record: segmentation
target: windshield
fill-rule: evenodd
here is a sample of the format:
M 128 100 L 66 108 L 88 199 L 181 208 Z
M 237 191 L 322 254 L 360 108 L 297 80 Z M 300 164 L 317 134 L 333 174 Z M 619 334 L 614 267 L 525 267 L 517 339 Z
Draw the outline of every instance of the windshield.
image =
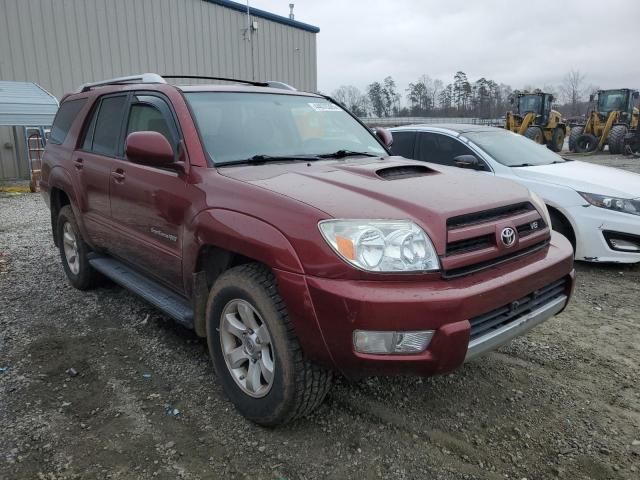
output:
M 521 114 L 525 114 L 529 112 L 533 112 L 537 113 L 540 111 L 541 97 L 537 95 L 526 95 L 528 96 L 523 96 L 519 98 L 519 111 Z
M 626 111 L 627 92 L 620 90 L 614 90 L 612 91 L 600 92 L 598 98 L 598 111 L 601 112 L 622 111 Z
M 549 150 L 546 146 L 538 144 L 531 140 L 523 136 L 510 132 L 496 129 L 492 131 L 466 133 L 463 135 L 487 153 L 498 162 L 506 166 L 512 167 L 521 166 L 534 166 L 545 165 L 564 162 L 563 158 Z
M 298 95 L 226 92 L 192 92 L 185 95 L 191 107 L 206 149 L 216 165 L 245 161 L 255 156 L 291 157 L 326 155 L 341 150 L 360 152 L 382 156 L 387 154 L 374 136 L 345 111 L 336 105 L 322 98 Z

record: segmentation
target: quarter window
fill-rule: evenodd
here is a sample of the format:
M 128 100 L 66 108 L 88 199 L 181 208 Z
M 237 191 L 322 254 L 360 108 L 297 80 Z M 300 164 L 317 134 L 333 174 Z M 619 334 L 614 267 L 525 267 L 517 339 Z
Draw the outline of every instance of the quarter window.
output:
M 62 144 L 64 141 L 77 115 L 86 102 L 86 99 L 77 99 L 64 102 L 59 108 L 54 119 L 49 138 L 49 141 L 55 144 Z

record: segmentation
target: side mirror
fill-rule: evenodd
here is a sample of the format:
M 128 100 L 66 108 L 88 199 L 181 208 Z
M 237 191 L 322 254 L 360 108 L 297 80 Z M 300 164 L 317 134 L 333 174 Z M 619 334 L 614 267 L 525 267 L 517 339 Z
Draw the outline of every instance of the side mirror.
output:
M 486 165 L 476 157 L 473 155 L 467 154 L 456 156 L 453 160 L 456 167 L 475 170 L 486 170 Z
M 393 137 L 391 133 L 387 130 L 379 127 L 375 129 L 375 134 L 378 139 L 388 148 L 392 147 L 393 141 Z
M 157 132 L 151 131 L 141 131 L 132 133 L 127 136 L 125 147 L 125 152 L 128 159 L 135 163 L 152 166 L 165 166 L 173 164 L 175 160 L 173 149 L 165 136 Z

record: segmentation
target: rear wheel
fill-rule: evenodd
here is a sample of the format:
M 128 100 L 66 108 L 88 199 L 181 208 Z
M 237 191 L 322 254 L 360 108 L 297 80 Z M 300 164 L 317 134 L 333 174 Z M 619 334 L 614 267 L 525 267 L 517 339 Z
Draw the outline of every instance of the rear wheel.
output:
M 589 134 L 581 134 L 577 139 L 575 145 L 575 152 L 580 153 L 588 153 L 594 151 L 597 147 L 599 142 L 597 137 L 593 135 Z
M 565 135 L 565 129 L 561 127 L 557 127 L 553 130 L 551 142 L 547 145 L 549 149 L 555 152 L 561 152 L 564 145 Z
M 331 385 L 332 373 L 313 364 L 304 359 L 302 350 L 291 325 L 285 305 L 277 290 L 275 278 L 269 269 L 259 264 L 246 264 L 229 270 L 220 276 L 212 288 L 207 305 L 207 338 L 210 354 L 218 377 L 227 395 L 243 416 L 259 424 L 266 426 L 273 426 L 288 422 L 309 413 L 320 405 Z
M 524 136 L 530 139 L 539 144 L 543 144 L 544 142 L 544 136 L 541 127 L 537 127 L 533 126 L 535 127 L 529 127 L 525 132 Z
M 66 205 L 60 209 L 57 222 L 56 233 L 58 236 L 57 241 L 64 270 L 71 284 L 76 288 L 80 290 L 87 290 L 95 287 L 100 277 L 99 273 L 90 266 L 87 256 L 91 249 L 83 240 L 76 222 L 71 206 Z
M 579 126 L 574 126 L 576 127 L 572 127 L 570 132 L 569 139 L 569 150 L 572 152 L 576 152 L 575 147 L 577 139 L 582 135 L 584 128 L 585 127 Z
M 624 151 L 624 147 L 625 137 L 629 131 L 625 125 L 617 125 L 612 127 L 608 135 L 608 140 L 609 152 L 612 154 L 622 154 Z

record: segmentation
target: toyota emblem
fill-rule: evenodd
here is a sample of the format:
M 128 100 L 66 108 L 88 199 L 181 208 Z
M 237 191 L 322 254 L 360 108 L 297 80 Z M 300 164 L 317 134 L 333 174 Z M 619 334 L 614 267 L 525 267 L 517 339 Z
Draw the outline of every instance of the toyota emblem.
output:
M 501 235 L 501 240 L 503 244 L 507 247 L 509 247 L 513 246 L 516 240 L 516 233 L 514 229 L 510 227 L 507 227 L 502 230 Z

